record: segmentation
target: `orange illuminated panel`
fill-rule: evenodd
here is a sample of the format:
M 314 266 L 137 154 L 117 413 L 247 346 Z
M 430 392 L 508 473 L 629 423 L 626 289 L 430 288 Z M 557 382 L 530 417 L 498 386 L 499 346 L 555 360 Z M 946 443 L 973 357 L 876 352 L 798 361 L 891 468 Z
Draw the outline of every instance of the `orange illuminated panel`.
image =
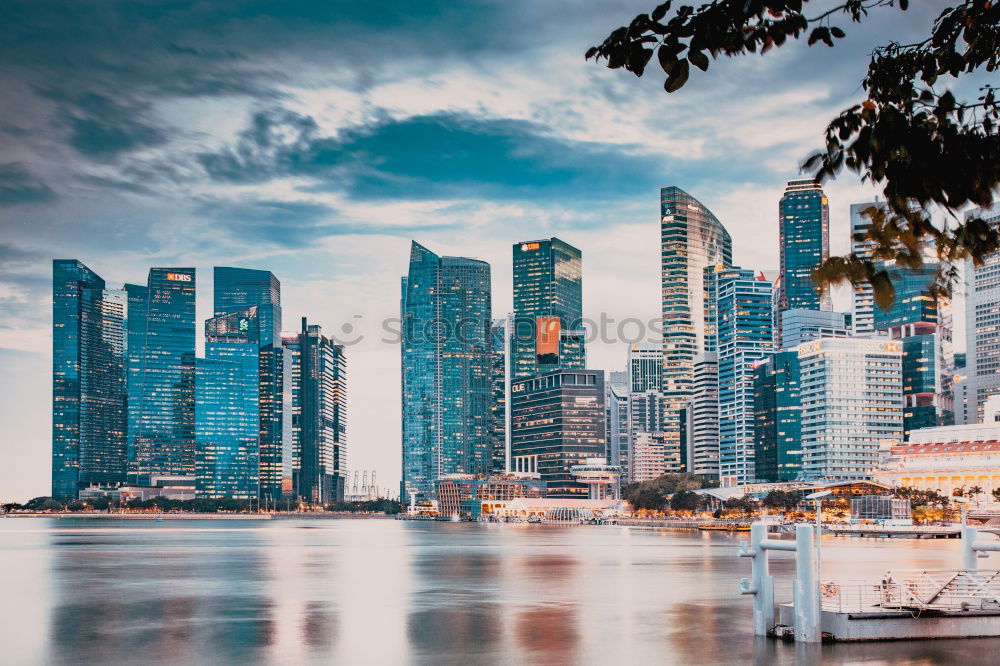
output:
M 524 243 L 520 246 L 522 251 L 529 251 L 536 250 L 540 248 L 540 244 L 536 242 L 531 243 Z
M 166 280 L 171 281 L 192 282 L 193 276 L 188 274 L 178 273 L 166 273 Z
M 536 356 L 538 365 L 557 365 L 559 360 L 560 318 L 546 317 L 538 317 L 536 321 Z

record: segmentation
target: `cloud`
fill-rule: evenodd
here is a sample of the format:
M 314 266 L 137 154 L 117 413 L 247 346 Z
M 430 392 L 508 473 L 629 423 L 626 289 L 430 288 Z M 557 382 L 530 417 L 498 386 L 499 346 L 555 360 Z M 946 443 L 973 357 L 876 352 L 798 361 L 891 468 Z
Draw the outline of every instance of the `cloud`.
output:
M 54 201 L 57 197 L 54 191 L 45 183 L 32 174 L 23 163 L 15 162 L 0 163 L 0 206 L 9 206 L 19 204 L 36 204 Z
M 552 135 L 544 125 L 528 121 L 446 112 L 395 119 L 389 118 L 341 129 L 336 136 L 322 136 L 316 122 L 310 117 L 284 109 L 256 112 L 234 146 L 216 152 L 197 155 L 209 176 L 218 182 L 245 183 L 266 182 L 276 178 L 302 177 L 314 180 L 318 190 L 343 191 L 358 199 L 528 199 L 569 197 L 573 200 L 628 197 L 655 187 L 658 171 L 663 171 L 662 159 L 644 153 L 639 146 L 625 146 L 568 140 Z

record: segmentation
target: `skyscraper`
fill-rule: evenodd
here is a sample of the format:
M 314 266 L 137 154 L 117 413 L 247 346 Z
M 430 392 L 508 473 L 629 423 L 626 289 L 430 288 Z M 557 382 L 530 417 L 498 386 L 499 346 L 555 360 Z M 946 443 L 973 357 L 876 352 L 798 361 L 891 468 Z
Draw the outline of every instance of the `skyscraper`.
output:
M 561 368 L 585 368 L 584 333 L 582 323 L 582 254 L 578 249 L 557 238 L 517 243 L 513 244 L 514 364 L 514 378 L 530 377 Z
M 849 338 L 816 340 L 799 345 L 802 449 L 803 474 L 808 478 L 823 478 L 835 481 L 868 479 L 878 464 L 880 447 L 883 443 L 900 442 L 903 434 L 902 403 L 902 365 L 900 344 L 895 341 Z
M 260 339 L 262 335 L 270 335 L 270 328 L 264 330 L 255 305 L 244 311 L 215 317 L 205 322 L 205 359 L 197 359 L 195 390 L 196 492 L 199 497 L 213 498 L 256 499 L 260 493 L 260 415 Z
M 988 397 L 1000 394 L 1000 326 L 997 326 L 996 313 L 1000 311 L 1000 251 L 987 257 L 981 266 L 975 266 L 971 260 L 966 260 L 965 277 L 966 374 L 967 379 L 968 423 L 979 423 L 983 422 L 983 405 Z M 996 229 L 1000 225 L 1000 202 L 990 208 L 970 210 L 966 214 L 966 221 L 978 215 Z
M 401 308 L 402 330 L 402 465 L 401 498 L 433 498 L 435 481 L 448 473 L 487 473 L 491 458 L 491 407 L 493 392 L 491 377 L 491 285 L 489 264 L 475 259 L 439 256 L 414 241 L 411 246 L 408 275 L 402 279 Z
M 753 271 L 735 267 L 719 269 L 706 268 L 705 279 L 717 294 L 716 325 L 718 348 L 720 449 L 720 479 L 727 485 L 743 484 L 754 480 L 754 423 L 753 386 L 755 365 L 774 352 L 772 322 L 772 285 Z
M 696 356 L 694 360 L 694 379 L 691 399 L 688 405 L 688 433 L 687 437 L 689 452 L 685 455 L 689 472 L 709 478 L 718 479 L 719 473 L 720 439 L 719 416 L 719 388 L 718 355 L 714 351 Z
M 779 348 L 784 351 L 795 348 L 801 343 L 815 339 L 835 337 L 849 337 L 851 333 L 850 317 L 845 313 L 839 312 L 799 309 L 790 309 L 782 313 L 781 324 Z
M 281 337 L 281 315 L 280 282 L 271 271 L 228 267 L 214 267 L 214 317 L 241 311 L 253 306 L 257 306 L 262 330 L 260 345 L 279 344 Z
M 109 484 L 124 482 L 126 470 L 127 390 L 125 371 L 127 300 L 123 291 L 106 290 L 104 280 L 78 260 L 53 260 L 53 399 L 52 422 L 52 496 L 59 499 L 74 499 L 82 485 Z
M 781 273 L 778 294 L 776 329 L 780 331 L 781 312 L 791 309 L 831 310 L 828 293 L 821 296 L 812 279 L 812 272 L 829 257 L 829 205 L 821 185 L 813 179 L 790 180 L 779 203 L 780 266 Z
M 874 294 L 872 286 L 867 281 L 853 287 L 853 305 L 852 322 L 854 335 L 860 337 L 870 337 L 874 332 Z M 866 237 L 871 225 L 871 219 L 864 214 L 866 210 L 875 207 L 884 207 L 884 203 L 872 202 L 851 204 L 850 209 L 851 241 L 851 253 L 863 258 L 871 258 L 872 252 L 872 241 Z
M 492 365 L 491 370 L 492 399 L 491 406 L 491 472 L 500 473 L 507 471 L 510 463 L 509 458 L 510 445 L 509 436 L 509 414 L 508 410 L 511 369 L 511 355 L 510 334 L 513 320 L 512 315 L 494 319 L 490 332 Z
M 663 351 L 661 345 L 642 343 L 633 343 L 629 348 L 627 357 L 629 404 L 628 430 L 631 442 L 639 432 L 662 432 L 665 419 L 663 412 L 664 403 L 661 389 L 663 372 Z
M 281 335 L 282 317 L 279 280 L 270 271 L 227 267 L 214 267 L 214 309 L 216 318 L 254 308 L 255 328 L 260 330 L 253 336 L 258 349 L 259 371 L 259 479 L 261 495 L 276 499 L 281 497 L 281 489 L 283 444 L 282 440 L 284 355 L 281 349 Z
M 346 361 L 343 348 L 324 336 L 319 326 L 310 324 L 303 318 L 300 334 L 283 337 L 283 346 L 291 351 L 292 462 L 293 490 L 295 497 L 308 502 L 325 504 L 344 500 L 347 450 L 346 427 Z
M 195 358 L 195 268 L 151 268 L 149 273 L 146 291 L 145 332 L 129 333 L 129 343 L 136 342 L 138 349 L 129 351 L 129 420 L 130 426 L 129 437 L 131 473 L 138 483 L 149 484 L 151 476 L 195 476 L 194 412 Z M 141 291 L 127 286 L 130 302 L 140 297 Z M 141 325 L 141 313 L 134 320 Z
M 757 366 L 754 384 L 754 418 L 755 474 L 757 482 L 780 482 L 795 481 L 802 468 L 800 372 L 798 350 L 779 352 Z
M 512 464 L 514 471 L 538 473 L 547 484 L 548 497 L 587 498 L 587 487 L 576 480 L 571 471 L 572 466 L 585 464 L 588 458 L 602 458 L 606 455 L 605 446 L 604 380 L 602 371 L 584 370 L 556 370 L 537 377 L 515 380 L 511 386 Z
M 629 432 L 628 428 L 629 416 L 629 405 L 628 372 L 611 372 L 605 384 L 605 407 L 607 460 L 609 464 L 619 466 L 622 470 L 622 477 L 628 479 L 628 471 Z
M 664 418 L 663 427 L 668 449 L 680 448 L 679 412 L 691 398 L 694 376 L 694 358 L 711 350 L 711 332 L 706 332 L 704 269 L 709 266 L 730 266 L 732 262 L 731 237 L 716 217 L 696 199 L 678 187 L 661 188 L 661 272 L 663 340 L 663 379 L 661 389 L 664 396 Z

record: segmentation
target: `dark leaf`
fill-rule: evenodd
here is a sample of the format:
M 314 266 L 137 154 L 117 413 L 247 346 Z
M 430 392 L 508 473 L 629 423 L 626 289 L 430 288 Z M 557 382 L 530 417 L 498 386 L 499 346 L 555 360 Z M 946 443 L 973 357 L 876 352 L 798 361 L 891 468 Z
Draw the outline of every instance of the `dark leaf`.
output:
M 688 53 L 688 60 L 702 71 L 707 71 L 709 64 L 707 56 L 700 51 L 695 51 L 693 50 Z
M 825 27 L 816 27 L 811 33 L 807 41 L 807 45 L 811 46 L 818 41 L 823 41 L 829 38 L 829 30 Z
M 665 16 L 671 5 L 671 1 L 668 1 L 661 4 L 654 8 L 650 15 L 653 21 L 659 21 Z
M 676 66 L 663 85 L 666 92 L 671 93 L 679 89 L 685 84 L 688 79 L 689 73 L 689 66 L 687 60 L 678 60 Z
M 845 37 L 846 33 L 841 29 L 837 27 L 831 27 L 830 32 L 834 38 L 841 39 Z

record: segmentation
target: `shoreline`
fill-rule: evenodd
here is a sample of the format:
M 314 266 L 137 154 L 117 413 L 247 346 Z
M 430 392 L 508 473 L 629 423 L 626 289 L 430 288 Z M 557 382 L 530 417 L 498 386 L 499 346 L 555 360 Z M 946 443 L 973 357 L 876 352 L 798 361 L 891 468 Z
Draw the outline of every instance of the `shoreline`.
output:
M 2 518 L 51 518 L 55 519 L 74 518 L 124 520 L 274 520 L 301 519 L 390 519 L 395 516 L 387 514 L 356 514 L 335 512 L 321 513 L 261 513 L 257 514 L 239 513 L 198 513 L 194 512 L 176 513 L 118 513 L 54 512 L 52 513 L 17 513 L 3 514 Z

